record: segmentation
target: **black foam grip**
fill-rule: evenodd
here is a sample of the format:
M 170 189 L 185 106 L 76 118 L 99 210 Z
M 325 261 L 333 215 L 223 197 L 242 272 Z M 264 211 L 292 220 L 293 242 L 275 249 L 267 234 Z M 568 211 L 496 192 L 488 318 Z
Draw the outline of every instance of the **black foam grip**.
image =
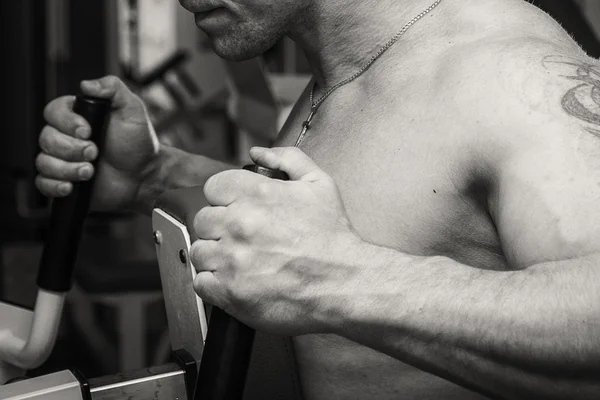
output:
M 247 165 L 243 167 L 243 169 L 260 174 L 261 175 L 274 179 L 282 180 L 286 181 L 290 179 L 285 172 L 279 170 L 275 170 L 267 168 L 258 165 L 250 164 L 252 165 Z
M 242 400 L 255 333 L 255 331 L 227 314 L 223 310 L 213 307 L 211 314 L 208 331 L 199 371 L 198 381 L 195 394 L 195 400 Z
M 53 202 L 50 223 L 50 228 L 45 243 L 39 268 L 37 284 L 42 289 L 57 292 L 66 292 L 71 288 L 73 271 L 77 257 L 77 253 L 85 219 L 89 210 L 94 179 L 74 184 L 72 193 L 68 197 L 56 198 Z M 97 160 L 101 157 L 105 139 L 109 113 L 110 113 L 110 100 L 79 96 L 75 100 L 73 111 L 81 116 L 89 123 L 91 130 L 90 140 L 97 145 L 99 152 Z
M 216 307 L 213 307 L 200 367 L 198 380 L 194 400 L 242 400 L 256 331 Z M 244 169 L 275 179 L 288 180 L 288 176 L 284 172 L 253 165 L 247 165 Z

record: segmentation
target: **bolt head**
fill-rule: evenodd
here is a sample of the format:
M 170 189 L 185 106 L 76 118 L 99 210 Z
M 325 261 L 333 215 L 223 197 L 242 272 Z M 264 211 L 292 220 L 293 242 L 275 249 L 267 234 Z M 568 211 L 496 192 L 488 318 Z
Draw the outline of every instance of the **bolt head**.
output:
M 154 231 L 153 233 L 153 237 L 155 244 L 161 244 L 162 240 L 162 235 L 160 231 Z

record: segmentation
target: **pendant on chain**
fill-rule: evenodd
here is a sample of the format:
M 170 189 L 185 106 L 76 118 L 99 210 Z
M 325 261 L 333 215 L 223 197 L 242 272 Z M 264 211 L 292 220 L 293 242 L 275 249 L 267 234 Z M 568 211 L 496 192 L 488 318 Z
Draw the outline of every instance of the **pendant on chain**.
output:
M 432 11 L 443 1 L 441 0 L 435 0 L 435 2 L 403 26 L 401 30 L 396 33 L 357 73 L 333 86 L 319 99 L 315 102 L 313 99 L 316 85 L 316 80 L 313 84 L 310 94 L 311 111 L 307 118 L 302 125 L 302 131 L 298 137 L 294 147 L 298 147 L 311 127 L 312 120 L 322 102 L 329 97 L 329 95 L 339 88 L 353 81 L 359 77 L 370 68 L 371 65 L 377 60 L 392 46 L 397 42 L 399 38 L 403 36 L 406 31 L 419 20 Z
M 306 134 L 311 127 L 312 120 L 315 115 L 317 111 L 317 107 L 312 106 L 311 109 L 310 113 L 307 118 L 303 123 L 302 126 L 302 130 L 296 142 L 294 147 L 299 147 L 300 144 L 304 138 Z

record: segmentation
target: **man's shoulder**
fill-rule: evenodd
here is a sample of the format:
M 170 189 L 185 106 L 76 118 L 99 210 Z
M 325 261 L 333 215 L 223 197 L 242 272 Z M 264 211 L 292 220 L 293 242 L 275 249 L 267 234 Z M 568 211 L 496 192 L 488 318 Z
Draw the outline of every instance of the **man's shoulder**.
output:
M 440 53 L 438 76 L 443 77 L 442 81 L 464 91 L 471 96 L 491 94 L 498 100 L 525 100 L 528 94 L 534 99 L 538 98 L 539 89 L 553 83 L 564 71 L 556 61 L 560 58 L 576 59 L 583 62 L 594 63 L 561 25 L 547 14 L 527 3 L 482 2 L 476 7 L 480 21 L 467 24 L 444 51 Z
M 553 39 L 549 37 L 526 35 L 510 35 L 494 34 L 459 45 L 453 46 L 441 54 L 438 63 L 440 69 L 439 74 L 449 81 L 459 80 L 466 86 L 470 83 L 477 85 L 484 83 L 501 87 L 512 82 L 522 84 L 524 79 L 528 82 L 544 84 L 561 75 L 568 63 L 563 63 L 561 69 L 560 60 L 570 60 L 574 62 L 600 65 L 597 61 L 587 56 L 584 51 L 574 43 L 567 43 Z M 485 90 L 479 93 L 486 94 Z
M 534 117 L 556 119 L 556 117 L 566 118 L 564 107 L 565 96 L 575 87 L 582 85 L 589 89 L 600 89 L 600 61 L 588 57 L 578 46 L 567 46 L 538 37 L 523 37 L 517 38 L 488 40 L 483 43 L 472 44 L 470 48 L 456 49 L 445 56 L 449 59 L 439 65 L 445 70 L 445 82 L 459 99 L 463 98 L 466 105 L 477 101 L 478 107 L 470 109 L 476 110 L 493 122 L 497 122 L 506 127 L 509 120 L 521 124 Z
M 502 3 L 482 2 L 479 7 L 478 22 L 472 21 L 473 16 L 462 18 L 470 22 L 467 28 L 460 29 L 455 41 L 447 50 L 445 55 L 449 62 L 458 62 L 464 60 L 474 63 L 481 63 L 489 68 L 494 61 L 498 66 L 509 67 L 515 63 L 533 61 L 537 55 L 552 52 L 585 55 L 583 51 L 577 43 L 561 25 L 547 14 L 527 3 L 510 5 Z
M 496 175 L 492 172 L 517 152 L 524 151 L 528 147 L 541 149 L 552 144 L 563 143 L 567 135 L 576 135 L 580 132 L 595 132 L 600 139 L 600 62 L 589 57 L 577 46 L 539 36 L 512 36 L 506 37 L 497 36 L 487 38 L 448 50 L 440 63 L 440 91 L 453 100 L 452 110 L 460 121 L 470 121 L 464 134 L 470 136 L 469 140 L 480 160 L 471 160 L 489 168 L 485 176 Z

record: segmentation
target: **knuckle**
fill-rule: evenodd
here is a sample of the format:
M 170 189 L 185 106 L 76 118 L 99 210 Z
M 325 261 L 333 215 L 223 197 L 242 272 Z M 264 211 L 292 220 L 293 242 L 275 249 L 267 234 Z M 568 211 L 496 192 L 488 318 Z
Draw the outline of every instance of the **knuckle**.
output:
M 245 264 L 246 266 L 247 259 L 246 252 L 242 250 L 243 249 L 239 248 L 228 248 L 228 258 L 232 267 L 236 270 L 242 269 Z
M 198 236 L 200 236 L 199 231 L 200 233 L 203 229 L 202 228 L 207 225 L 208 222 L 209 224 L 208 217 L 208 213 L 210 209 L 209 205 L 208 207 L 204 207 L 197 212 L 194 218 L 193 225 L 194 230 Z
M 111 86 L 116 88 L 120 83 L 120 79 L 116 76 L 111 74 L 104 77 L 103 80 L 106 85 Z
M 43 112 L 43 116 L 46 121 L 49 121 L 51 118 L 53 113 L 54 107 L 58 99 L 55 99 L 48 103 L 44 108 Z
M 257 230 L 258 225 L 257 220 L 252 213 L 247 212 L 234 219 L 233 228 L 233 232 L 235 236 L 242 238 L 247 238 L 255 234 Z
M 38 175 L 35 180 L 35 184 L 39 191 L 46 196 L 51 197 L 56 197 L 61 195 L 59 188 L 60 182 L 53 181 L 46 178 L 42 176 Z
M 207 271 L 211 271 L 215 270 L 222 257 L 221 252 L 221 246 L 215 242 L 211 241 L 197 241 L 192 246 L 189 251 L 192 264 L 197 272 Z
M 191 246 L 189 252 L 192 263 L 196 268 L 197 269 L 199 269 L 202 265 L 203 260 L 202 259 L 202 250 L 200 246 L 200 242 L 196 240 Z
M 203 301 L 207 301 L 206 296 L 204 292 L 204 286 L 200 275 L 199 275 L 194 279 L 193 283 L 193 287 L 194 291 Z
M 221 172 L 210 177 L 205 183 L 203 188 L 204 194 L 209 203 L 213 204 L 215 200 L 222 198 L 224 194 L 227 194 L 234 185 L 231 179 L 236 171 L 232 170 L 227 171 Z
M 50 128 L 47 124 L 42 130 L 39 136 L 38 141 L 40 147 L 43 152 L 48 153 L 50 150 L 50 143 L 51 141 L 50 136 L 51 136 L 50 132 Z
M 206 270 L 209 262 L 209 254 L 207 246 L 205 246 L 200 242 L 196 242 L 190 250 L 190 255 L 192 263 L 197 271 L 202 271 Z
M 51 156 L 73 158 L 78 156 L 78 147 L 71 141 L 67 140 L 67 138 L 63 138 L 64 134 L 57 131 L 50 126 L 46 126 L 42 131 L 39 138 L 39 144 L 42 151 Z
M 211 286 L 208 281 L 206 277 L 200 274 L 194 280 L 193 284 L 194 290 L 198 296 L 202 297 L 202 300 L 212 305 L 216 305 L 215 300 L 215 295 L 214 290 L 211 290 Z
M 273 183 L 269 181 L 262 181 L 257 184 L 256 189 L 257 195 L 261 198 L 268 198 L 272 196 L 273 194 Z
M 46 195 L 49 193 L 47 193 L 45 185 L 43 183 L 43 178 L 39 175 L 37 175 L 34 182 L 37 189 L 44 194 Z
M 301 154 L 301 150 L 299 148 L 295 147 L 284 147 L 282 151 L 282 157 L 285 158 L 292 158 L 296 157 Z
M 261 209 L 253 207 L 243 207 L 238 212 L 236 217 L 234 217 L 234 230 L 238 237 L 242 239 L 248 239 L 258 232 L 264 224 L 265 218 Z
M 44 153 L 39 153 L 36 157 L 35 162 L 35 166 L 38 171 L 43 174 L 47 173 L 47 168 L 46 157 Z
M 207 199 L 211 198 L 213 193 L 213 187 L 214 187 L 216 183 L 215 182 L 217 178 L 217 175 L 212 175 L 214 176 L 209 177 L 207 181 L 205 183 L 203 187 L 203 192 L 204 194 Z
M 205 222 L 206 216 L 207 211 L 208 207 L 203 207 L 197 212 L 194 218 L 194 227 L 197 228 L 198 226 L 199 225 Z
M 58 111 L 62 109 L 67 109 L 67 105 L 72 96 L 61 96 L 49 102 L 45 107 L 43 111 L 43 115 L 45 120 L 49 122 Z

